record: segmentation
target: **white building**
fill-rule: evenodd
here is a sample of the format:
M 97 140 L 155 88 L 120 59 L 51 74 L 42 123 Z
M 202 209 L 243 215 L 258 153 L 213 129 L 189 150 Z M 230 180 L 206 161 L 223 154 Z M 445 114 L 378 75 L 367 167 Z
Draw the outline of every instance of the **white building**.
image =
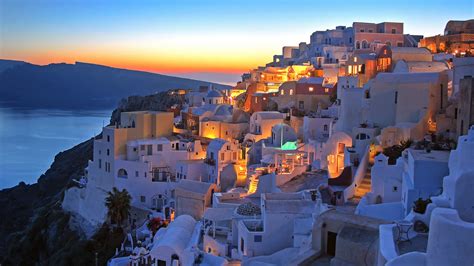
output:
M 173 113 L 141 111 L 143 112 L 125 112 L 121 114 L 120 124 L 103 127 L 102 137 L 94 140 L 93 160 L 89 162 L 86 171 L 84 186 L 71 188 L 66 191 L 63 203 L 64 209 L 80 216 L 87 223 L 83 222 L 86 231 L 90 231 L 99 226 L 105 221 L 107 212 L 104 202 L 108 192 L 114 187 L 127 189 L 132 194 L 132 204 L 138 207 L 156 208 L 161 207 L 154 196 L 170 197 L 170 190 L 173 186 L 167 176 L 159 182 L 154 182 L 153 165 L 166 164 L 152 154 L 157 152 L 157 146 L 149 148 L 149 146 L 135 146 L 136 151 L 132 146 L 138 143 L 132 141 L 147 139 L 158 143 L 162 137 L 171 137 L 173 128 Z M 131 160 L 126 160 L 129 150 Z M 151 155 L 147 155 L 150 150 Z
M 397 241 L 398 230 L 395 225 L 380 225 L 380 240 L 378 265 L 464 265 L 472 265 L 474 261 L 474 243 L 472 239 L 474 235 L 474 195 L 471 190 L 474 185 L 474 128 L 471 128 L 467 136 L 460 136 L 457 149 L 452 151 L 449 160 L 449 174 L 443 179 L 443 194 L 431 198 L 433 203 L 429 204 L 424 214 L 410 213 L 405 219 L 413 222 L 420 221 L 429 226 L 429 232 L 426 242 L 426 252 L 413 251 L 400 254 L 397 248 Z M 416 232 L 410 231 L 409 237 L 412 241 L 423 236 Z
M 271 111 L 264 111 L 258 112 L 253 113 L 250 119 L 250 126 L 249 133 L 244 139 L 252 140 L 254 143 L 262 139 L 267 138 L 271 136 L 271 130 L 274 125 L 278 124 L 283 123 L 284 118 L 285 114 L 279 112 Z
M 242 152 L 239 148 L 239 144 L 237 140 L 228 141 L 221 139 L 213 139 L 207 147 L 205 163 L 207 164 L 208 174 L 208 181 L 216 184 L 219 188 L 221 184 L 221 173 L 225 167 L 232 164 L 236 164 L 242 156 Z

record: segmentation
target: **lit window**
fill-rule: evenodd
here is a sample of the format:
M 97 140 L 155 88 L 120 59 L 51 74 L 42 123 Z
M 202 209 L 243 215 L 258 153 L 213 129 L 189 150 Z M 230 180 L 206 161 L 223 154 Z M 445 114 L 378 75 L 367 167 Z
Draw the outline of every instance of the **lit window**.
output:
M 258 103 L 258 99 L 259 98 L 255 97 L 255 103 Z
M 292 95 L 293 95 L 293 89 L 290 89 L 290 90 L 289 94 Z
M 314 88 L 313 87 L 309 87 L 309 91 L 312 92 L 314 91 Z
M 281 90 L 281 95 L 284 95 L 284 90 Z
M 354 57 L 354 62 L 357 62 L 357 57 Z
M 327 93 L 329 92 L 329 88 L 325 88 L 324 92 L 325 90 L 325 93 Z

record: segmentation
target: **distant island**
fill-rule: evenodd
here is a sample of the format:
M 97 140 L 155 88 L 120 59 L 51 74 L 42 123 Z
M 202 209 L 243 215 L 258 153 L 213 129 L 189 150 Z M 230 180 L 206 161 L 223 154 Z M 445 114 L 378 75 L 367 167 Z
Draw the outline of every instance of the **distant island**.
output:
M 7 60 L 0 59 L 0 104 L 5 107 L 32 108 L 49 108 L 69 110 L 96 110 L 113 109 L 122 98 L 132 95 L 142 96 L 177 88 L 192 89 L 204 85 L 212 84 L 215 88 L 222 89 L 230 88 L 229 86 L 202 81 L 133 70 L 122 69 L 99 65 L 79 62 L 72 64 L 63 63 L 40 66 L 21 61 Z

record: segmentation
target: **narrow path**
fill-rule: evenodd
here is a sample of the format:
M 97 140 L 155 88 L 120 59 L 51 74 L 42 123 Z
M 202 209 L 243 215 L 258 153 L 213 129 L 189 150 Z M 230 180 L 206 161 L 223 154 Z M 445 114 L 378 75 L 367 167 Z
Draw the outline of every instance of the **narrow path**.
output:
M 365 175 L 364 178 L 361 183 L 356 189 L 355 192 L 354 197 L 349 200 L 350 202 L 355 204 L 356 205 L 357 205 L 363 196 L 367 193 L 371 191 L 371 167 L 369 164 L 369 167 L 368 167 Z

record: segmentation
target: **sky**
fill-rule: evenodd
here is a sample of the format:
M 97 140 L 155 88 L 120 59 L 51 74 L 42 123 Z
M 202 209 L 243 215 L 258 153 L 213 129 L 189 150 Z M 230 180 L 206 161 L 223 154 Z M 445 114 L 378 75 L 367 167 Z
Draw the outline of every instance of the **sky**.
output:
M 329 1 L 307 0 L 290 1 L 218 0 L 190 0 L 186 1 L 172 0 L 136 1 L 132 0 L 0 0 L 0 58 L 26 61 L 36 64 L 87 62 L 117 67 L 230 83 L 237 81 L 241 73 L 271 61 L 273 54 L 281 54 L 281 46 L 296 45 L 300 42 L 308 42 L 312 32 L 334 28 L 339 25 L 350 26 L 353 21 L 374 22 L 404 22 L 404 32 L 428 36 L 442 34 L 447 20 L 464 20 L 474 18 L 474 2 L 470 0 L 442 1 L 438 0 L 424 1 L 351 1 L 333 0 Z

